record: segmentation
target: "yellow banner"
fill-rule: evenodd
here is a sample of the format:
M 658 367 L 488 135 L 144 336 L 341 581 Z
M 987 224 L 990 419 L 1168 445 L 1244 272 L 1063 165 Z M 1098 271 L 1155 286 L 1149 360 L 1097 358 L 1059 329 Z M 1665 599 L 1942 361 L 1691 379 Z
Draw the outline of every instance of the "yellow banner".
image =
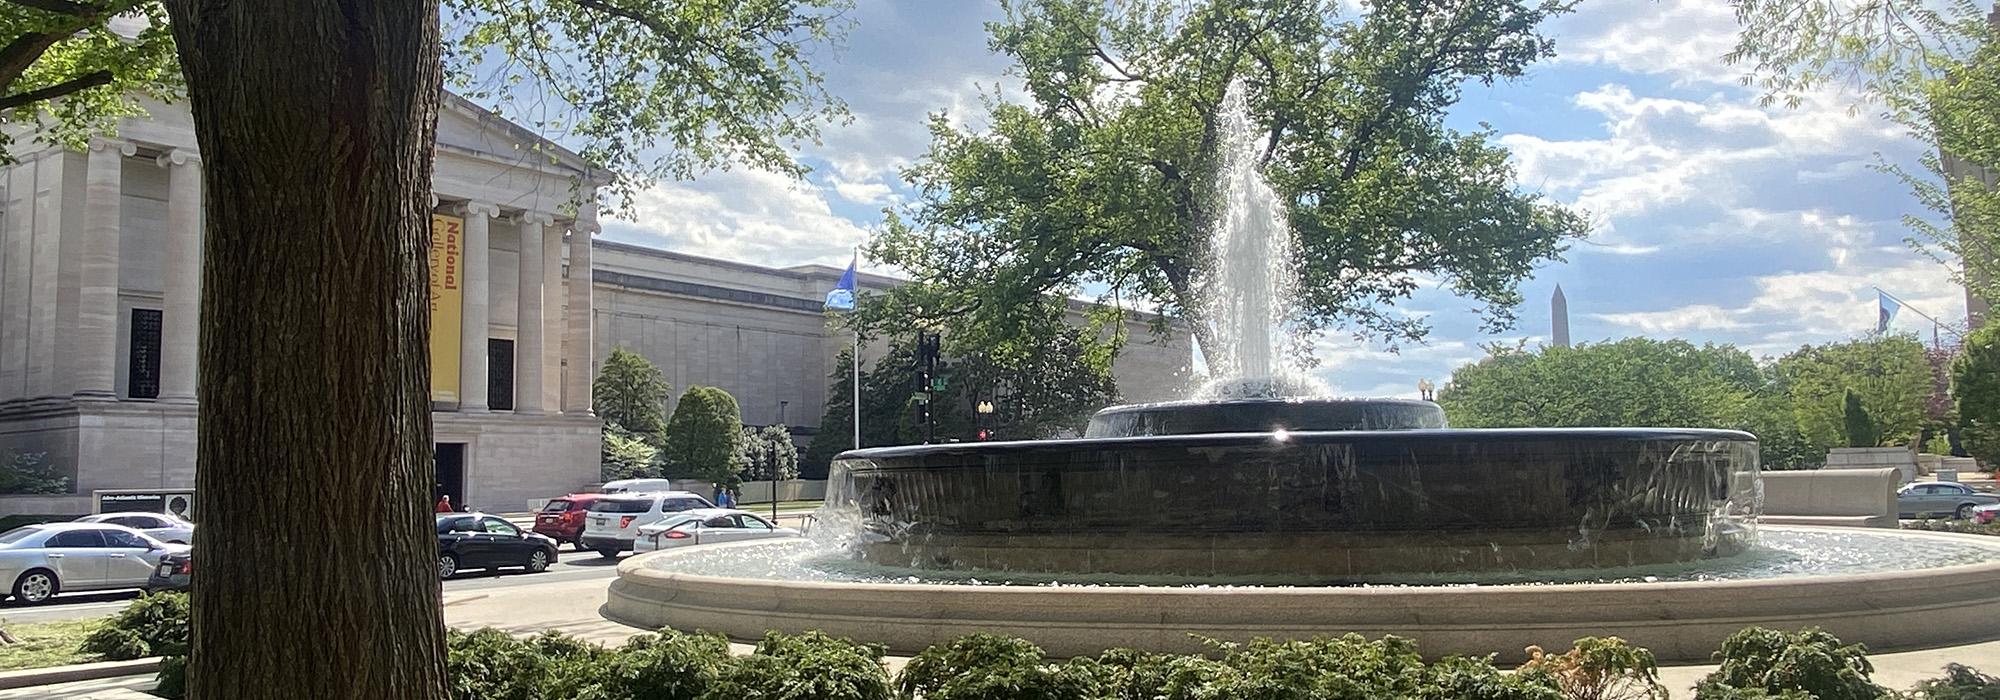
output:
M 432 218 L 432 238 L 429 253 L 429 268 L 431 388 L 432 401 L 439 403 L 459 403 L 460 376 L 463 239 L 463 219 L 435 213 Z

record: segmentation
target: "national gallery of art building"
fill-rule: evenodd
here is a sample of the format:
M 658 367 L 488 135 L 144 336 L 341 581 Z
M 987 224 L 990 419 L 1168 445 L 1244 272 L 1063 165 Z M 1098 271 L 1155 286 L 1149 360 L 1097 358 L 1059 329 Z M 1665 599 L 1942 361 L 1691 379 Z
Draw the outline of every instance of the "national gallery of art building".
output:
M 676 393 L 692 385 L 720 386 L 738 398 L 746 425 L 786 424 L 802 436 L 815 432 L 838 356 L 852 338 L 828 326 L 821 304 L 843 270 L 817 265 L 777 269 L 594 239 L 599 230 L 594 199 L 605 176 L 568 151 L 449 93 L 439 117 L 434 180 L 432 386 L 439 491 L 458 503 L 495 511 L 520 511 L 532 500 L 583 488 L 598 481 L 600 423 L 590 411 L 593 371 L 616 346 L 639 352 L 661 367 Z M 0 461 L 15 453 L 40 453 L 70 479 L 71 495 L 0 496 L 0 514 L 88 514 L 111 492 L 180 491 L 193 486 L 201 232 L 201 161 L 185 105 L 150 104 L 148 117 L 124 120 L 116 134 L 75 152 L 16 137 L 17 165 L 0 170 Z M 1113 368 L 1127 400 L 1164 399 L 1191 362 L 1188 342 L 1149 343 L 1143 322 L 1133 322 L 1132 341 Z M 897 280 L 863 274 L 861 287 L 885 288 Z

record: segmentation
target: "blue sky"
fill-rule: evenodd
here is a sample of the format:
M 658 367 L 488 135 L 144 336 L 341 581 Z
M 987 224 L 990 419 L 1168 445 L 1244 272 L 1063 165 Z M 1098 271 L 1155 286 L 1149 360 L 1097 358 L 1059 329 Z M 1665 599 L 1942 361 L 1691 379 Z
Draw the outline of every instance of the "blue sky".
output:
M 1573 338 L 1578 342 L 1639 336 L 1733 343 L 1759 355 L 1781 354 L 1802 344 L 1842 339 L 1873 328 L 1877 284 L 1947 322 L 1963 318 L 1963 298 L 1944 267 L 1909 249 L 1901 216 L 1921 212 L 1896 180 L 1869 168 L 1879 157 L 1909 163 L 1921 152 L 1895 128 L 1849 109 L 1851 98 L 1836 92 L 1813 96 L 1802 109 L 1764 108 L 1720 57 L 1733 43 L 1735 26 L 1725 3 L 1696 0 L 1594 0 L 1547 27 L 1559 54 L 1519 80 L 1488 87 L 1471 84 L 1451 120 L 1463 129 L 1487 122 L 1513 154 L 1523 187 L 1586 211 L 1595 227 L 1590 238 L 1522 284 L 1527 299 L 1513 332 L 1483 335 L 1470 302 L 1430 288 L 1399 308 L 1432 319 L 1430 340 L 1395 351 L 1337 336 L 1317 342 L 1318 373 L 1345 395 L 1413 395 L 1419 378 L 1443 382 L 1453 368 L 1481 357 L 1485 343 L 1543 342 L 1549 333 L 1548 296 L 1559 283 L 1569 300 Z M 608 223 L 607 238 L 759 264 L 845 263 L 850 251 L 881 219 L 879 210 L 907 193 L 895 171 L 924 152 L 926 115 L 940 110 L 977 126 L 981 91 L 1018 95 L 1004 60 L 987 52 L 983 23 L 998 15 L 997 5 L 983 0 L 858 0 L 845 46 L 815 57 L 855 115 L 851 124 L 830 127 L 801 157 L 816 170 L 803 182 L 743 168 L 707 174 L 693 182 L 661 183 L 641 195 L 626 220 Z M 1896 328 L 1929 335 L 1929 323 L 1904 312 Z

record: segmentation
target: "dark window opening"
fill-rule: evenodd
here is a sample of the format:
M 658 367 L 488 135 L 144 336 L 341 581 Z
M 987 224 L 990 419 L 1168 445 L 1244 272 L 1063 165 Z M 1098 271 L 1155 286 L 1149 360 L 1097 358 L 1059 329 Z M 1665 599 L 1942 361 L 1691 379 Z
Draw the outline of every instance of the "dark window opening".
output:
M 488 348 L 488 407 L 493 410 L 512 410 L 514 406 L 514 341 L 505 339 L 489 339 Z
M 159 396 L 162 311 L 157 309 L 132 309 L 128 380 L 128 398 L 154 399 Z

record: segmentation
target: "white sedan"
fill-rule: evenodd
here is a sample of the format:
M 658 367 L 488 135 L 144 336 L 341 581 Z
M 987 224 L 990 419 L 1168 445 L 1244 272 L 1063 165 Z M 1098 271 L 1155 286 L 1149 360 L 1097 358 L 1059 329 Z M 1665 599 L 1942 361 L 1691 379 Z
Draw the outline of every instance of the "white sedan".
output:
M 644 552 L 704 544 L 799 536 L 800 530 L 775 525 L 762 517 L 747 511 L 732 509 L 713 508 L 684 511 L 657 523 L 639 527 L 634 552 Z
M 17 601 L 30 604 L 45 602 L 59 592 L 135 588 L 145 587 L 163 555 L 187 551 L 189 546 L 164 543 L 133 529 L 115 524 L 70 522 L 22 526 L 0 534 L 0 582 Z
M 105 523 L 129 527 L 143 532 L 157 540 L 172 544 L 192 544 L 194 524 L 169 514 L 149 512 L 116 512 L 96 514 L 79 518 L 75 522 Z

